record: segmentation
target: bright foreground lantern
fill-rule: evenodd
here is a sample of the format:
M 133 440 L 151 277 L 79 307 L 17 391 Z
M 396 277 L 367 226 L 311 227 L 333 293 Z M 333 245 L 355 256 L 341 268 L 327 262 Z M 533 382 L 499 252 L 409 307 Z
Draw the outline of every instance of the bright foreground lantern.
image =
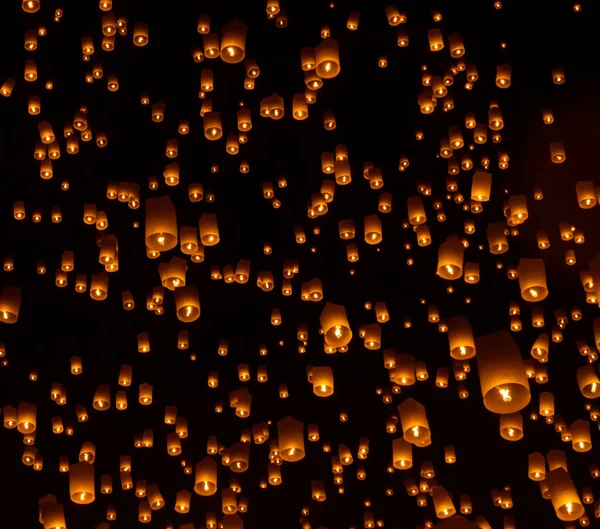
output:
M 195 482 L 194 491 L 201 496 L 210 496 L 216 493 L 217 489 L 217 463 L 210 457 L 203 458 L 203 460 L 196 464 Z
M 438 275 L 444 279 L 451 280 L 462 278 L 464 254 L 464 246 L 457 237 L 451 236 L 445 242 L 441 244 L 438 250 L 438 262 L 437 269 Z
M 521 258 L 517 270 L 522 297 L 527 301 L 535 302 L 544 300 L 548 294 L 544 261 L 541 259 L 533 259 Z
M 6 285 L 2 290 L 0 297 L 0 322 L 12 324 L 17 322 L 19 314 L 21 301 L 21 292 L 20 288 Z
M 322 79 L 329 79 L 338 75 L 340 71 L 339 46 L 335 40 L 331 38 L 327 38 L 320 43 L 315 49 L 316 65 L 316 72 Z
M 196 285 L 187 285 L 175 289 L 175 300 L 177 316 L 180 321 L 187 322 L 192 322 L 198 319 L 200 315 L 200 303 L 198 291 Z
M 560 467 L 547 473 L 547 484 L 551 500 L 557 516 L 562 521 L 574 521 L 580 518 L 585 512 L 584 508 L 571 478 L 564 468 Z
M 431 437 L 425 407 L 410 397 L 398 405 L 398 412 L 401 421 L 404 439 L 409 443 L 413 444 L 420 447 L 424 447 L 431 444 Z
M 290 462 L 295 462 L 303 459 L 305 454 L 304 445 L 304 423 L 301 422 L 291 417 L 287 417 L 277 423 L 278 430 L 279 448 L 281 459 Z
M 69 473 L 70 497 L 73 502 L 79 504 L 89 504 L 93 502 L 95 498 L 94 479 L 94 466 L 86 462 L 82 462 L 70 466 Z
M 176 209 L 168 195 L 157 198 L 146 199 L 146 244 L 151 250 L 160 251 L 167 251 L 175 247 L 177 243 L 178 230 L 177 226 Z
M 492 412 L 500 414 L 514 413 L 524 408 L 530 402 L 530 393 L 528 380 L 525 372 L 525 368 L 518 346 L 507 331 L 500 331 L 476 339 L 477 357 L 477 363 L 481 388 L 485 407 Z
M 475 344 L 469 320 L 464 316 L 454 316 L 448 322 L 448 335 L 450 351 L 450 356 L 457 360 L 466 360 L 475 356 Z
M 347 346 L 350 342 L 352 338 L 352 332 L 347 317 L 345 308 L 343 306 L 331 303 L 327 303 L 324 308 L 320 317 L 320 321 L 325 337 L 325 341 L 330 345 L 334 347 L 340 347 Z

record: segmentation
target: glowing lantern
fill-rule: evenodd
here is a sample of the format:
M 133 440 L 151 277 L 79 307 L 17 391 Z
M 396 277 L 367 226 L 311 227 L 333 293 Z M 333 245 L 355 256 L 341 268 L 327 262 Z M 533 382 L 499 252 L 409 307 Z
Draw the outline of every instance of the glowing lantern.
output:
M 398 405 L 398 412 L 401 421 L 404 439 L 409 443 L 422 447 L 428 446 L 431 442 L 429 426 L 424 406 L 410 397 Z
M 503 64 L 498 66 L 496 72 L 496 85 L 500 88 L 509 88 L 511 84 L 511 78 L 512 70 L 511 66 L 507 64 Z
M 94 479 L 94 467 L 90 464 L 86 462 L 82 462 L 70 466 L 69 473 L 69 481 L 70 497 L 73 502 L 77 504 L 89 504 L 93 502 L 95 498 Z
M 544 261 L 541 259 L 531 259 L 521 258 L 517 269 L 521 294 L 524 300 L 532 302 L 540 301 L 546 298 L 548 294 Z
M 175 300 L 177 316 L 180 321 L 187 322 L 191 322 L 197 320 L 200 315 L 200 304 L 198 291 L 196 285 L 187 285 L 175 289 Z
M 437 271 L 438 275 L 444 279 L 452 280 L 462 277 L 464 254 L 464 246 L 457 237 L 449 237 L 445 242 L 441 244 L 438 250 L 438 260 Z
M 577 382 L 582 395 L 588 398 L 596 398 L 600 397 L 600 381 L 592 365 L 588 365 L 577 369 Z
M 453 502 L 447 490 L 439 485 L 433 488 L 431 492 L 433 499 L 435 512 L 438 518 L 443 519 L 453 516 L 456 512 Z
M 7 285 L 4 286 L 0 295 L 0 322 L 8 324 L 13 324 L 17 322 L 19 315 L 21 300 L 21 292 L 20 288 Z
M 551 161 L 556 164 L 563 163 L 566 159 L 565 149 L 562 142 L 554 142 L 550 144 L 550 149 Z
M 444 47 L 443 36 L 442 31 L 438 28 L 434 28 L 429 30 L 428 31 L 428 36 L 430 51 L 436 52 L 437 51 L 441 51 Z
M 521 410 L 530 402 L 529 384 L 525 372 L 525 368 L 518 347 L 507 331 L 499 331 L 476 339 L 478 371 L 485 407 L 492 412 L 502 414 L 513 413 Z
M 201 242 L 205 246 L 214 246 L 220 241 L 216 215 L 209 213 L 204 213 L 201 217 L 199 223 L 199 230 Z
M 135 46 L 142 47 L 147 45 L 149 40 L 149 29 L 147 24 L 137 22 L 134 24 L 133 37 L 133 41 Z
M 563 468 L 557 468 L 546 475 L 546 481 L 551 501 L 557 516 L 562 521 L 575 521 L 584 515 L 585 511 L 576 489 L 567 471 Z
M 472 331 L 468 319 L 464 316 L 454 316 L 448 322 L 448 335 L 450 350 L 450 356 L 455 359 L 459 360 L 468 359 L 474 357 L 476 352 L 475 348 L 475 344 Z
M 422 224 L 426 222 L 427 220 L 424 207 L 421 199 L 419 196 L 407 197 L 407 203 L 409 220 L 410 224 L 414 226 Z
M 322 79 L 329 79 L 338 75 L 340 71 L 339 46 L 335 40 L 331 38 L 325 38 L 315 49 L 315 54 L 316 72 Z
M 326 342 L 334 347 L 343 347 L 348 345 L 352 338 L 352 332 L 346 314 L 345 307 L 331 303 L 327 303 L 322 312 L 320 318 L 320 322 L 323 329 Z
M 592 181 L 579 181 L 576 185 L 577 198 L 579 205 L 582 209 L 589 209 L 595 206 L 597 203 L 596 195 L 594 185 Z
M 517 413 L 511 413 L 500 415 L 500 433 L 503 438 L 509 441 L 517 441 L 523 438 L 523 419 L 520 413 L 516 412 Z
M 177 245 L 177 227 L 176 210 L 168 195 L 157 198 L 151 198 L 146 200 L 146 224 L 145 231 L 147 248 L 157 251 L 167 251 L 173 248 Z
M 235 64 L 244 60 L 245 56 L 245 43 L 247 31 L 247 25 L 238 20 L 232 20 L 222 28 L 220 48 L 220 56 L 223 61 L 230 64 Z

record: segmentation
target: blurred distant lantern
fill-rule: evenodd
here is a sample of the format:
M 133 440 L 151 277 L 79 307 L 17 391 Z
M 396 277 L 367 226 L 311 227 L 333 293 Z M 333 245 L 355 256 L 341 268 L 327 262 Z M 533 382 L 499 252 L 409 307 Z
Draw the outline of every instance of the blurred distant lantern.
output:
M 552 69 L 552 77 L 554 84 L 555 84 L 559 85 L 564 83 L 565 81 L 564 69 L 561 67 L 557 66 Z
M 27 13 L 36 13 L 40 8 L 40 1 L 38 0 L 22 0 L 22 6 L 23 10 Z
M 7 285 L 4 286 L 0 295 L 0 322 L 8 324 L 13 324 L 17 322 L 19 316 L 21 301 L 21 292 L 20 288 Z
M 440 485 L 433 487 L 431 492 L 437 517 L 443 519 L 453 516 L 456 512 L 453 502 L 450 495 L 446 489 Z
M 454 58 L 458 58 L 462 57 L 465 53 L 465 48 L 462 37 L 458 33 L 453 33 L 448 36 L 448 42 L 450 49 L 450 55 Z
M 439 51 L 443 49 L 444 45 L 442 31 L 438 28 L 434 28 L 429 30 L 428 31 L 428 36 L 430 51 Z
M 511 83 L 511 78 L 512 70 L 511 66 L 507 64 L 503 64 L 498 66 L 496 72 L 496 85 L 500 88 L 506 88 L 510 87 Z
M 148 25 L 137 21 L 134 25 L 133 36 L 133 41 L 135 46 L 141 47 L 147 45 L 149 40 L 149 34 Z
M 596 195 L 594 185 L 592 181 L 579 181 L 576 185 L 576 190 L 577 198 L 579 205 L 582 209 L 589 209 L 595 206 L 597 203 Z
M 562 142 L 554 142 L 550 143 L 550 147 L 551 161 L 556 164 L 563 163 L 566 159 L 565 150 L 564 146 Z

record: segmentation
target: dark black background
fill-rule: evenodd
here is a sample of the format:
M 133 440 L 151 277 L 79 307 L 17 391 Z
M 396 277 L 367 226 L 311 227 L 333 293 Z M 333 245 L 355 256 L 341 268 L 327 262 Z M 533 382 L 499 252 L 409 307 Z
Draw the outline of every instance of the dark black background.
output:
M 278 29 L 266 18 L 264 2 L 150 2 L 114 0 L 114 14 L 129 17 L 129 35 L 116 37 L 116 50 L 101 52 L 101 13 L 95 1 L 43 2 L 39 14 L 27 15 L 16 1 L 2 7 L 0 78 L 18 79 L 12 97 L 0 99 L 0 214 L 1 254 L 14 256 L 15 272 L 2 272 L 1 284 L 18 284 L 24 293 L 18 325 L 0 327 L 10 365 L 0 370 L 0 404 L 38 403 L 37 445 L 44 456 L 44 470 L 38 473 L 20 463 L 24 445 L 18 432 L 0 429 L 0 527 L 37 527 L 37 499 L 51 491 L 65 507 L 68 529 L 89 528 L 104 520 L 106 503 L 117 505 L 117 528 L 137 525 L 137 498 L 119 489 L 118 456 L 133 455 L 133 478 L 158 483 L 168 507 L 153 514 L 152 527 L 189 522 L 203 528 L 205 511 L 220 511 L 220 497 L 193 497 L 191 514 L 181 516 L 172 511 L 176 491 L 194 486 L 165 448 L 164 405 L 174 404 L 190 424 L 190 437 L 182 441 L 184 458 L 195 462 L 203 458 L 209 434 L 228 445 L 238 440 L 241 428 L 289 416 L 320 425 L 322 439 L 346 443 L 355 453 L 360 436 L 371 439 L 366 481 L 356 481 L 355 465 L 344 472 L 346 495 L 338 496 L 332 482 L 330 456 L 310 442 L 303 462 L 283 465 L 283 486 L 259 490 L 258 481 L 266 475 L 268 445 L 252 445 L 250 470 L 241 476 L 243 495 L 250 499 L 245 527 L 298 527 L 301 505 L 311 503 L 311 525 L 333 528 L 362 525 L 363 498 L 371 498 L 375 515 L 389 527 L 413 528 L 427 515 L 435 520 L 432 508 L 419 509 L 403 488 L 408 473 L 387 474 L 393 436 L 385 433 L 385 421 L 397 408 L 382 403 L 374 388 L 390 386 L 381 351 L 367 351 L 357 336 L 358 326 L 375 320 L 363 307 L 365 300 L 386 301 L 392 319 L 383 326 L 383 348 L 392 347 L 426 361 L 431 379 L 405 389 L 395 403 L 410 395 L 426 405 L 433 438 L 432 447 L 414 450 L 416 475 L 421 461 L 434 461 L 437 479 L 454 495 L 472 494 L 475 513 L 484 515 L 495 529 L 502 527 L 503 511 L 492 506 L 490 489 L 511 485 L 517 527 L 561 527 L 549 502 L 541 498 L 538 484 L 527 480 L 527 453 L 559 448 L 568 452 L 570 473 L 579 487 L 592 484 L 587 468 L 594 453 L 575 454 L 545 422 L 525 420 L 525 439 L 512 444 L 499 437 L 498 419 L 483 407 L 474 361 L 467 383 L 471 398 L 459 401 L 454 381 L 445 391 L 434 386 L 436 367 L 451 367 L 446 336 L 428 323 L 422 298 L 439 306 L 443 318 L 467 314 L 477 336 L 508 327 L 508 302 L 520 299 L 518 283 L 506 278 L 506 267 L 524 257 L 545 257 L 550 295 L 543 305 L 549 329 L 555 308 L 583 307 L 584 320 L 567 326 L 564 343 L 551 345 L 548 385 L 531 384 L 533 409 L 540 391 L 552 391 L 567 423 L 586 416 L 574 371 L 585 363 L 573 343 L 581 337 L 593 344 L 591 321 L 597 308 L 586 304 L 579 277 L 598 247 L 597 212 L 577 208 L 575 182 L 594 179 L 596 171 L 599 73 L 595 58 L 598 6 L 584 1 L 582 13 L 573 13 L 572 2 L 508 1 L 497 11 L 490 0 L 397 4 L 408 16 L 409 48 L 396 47 L 396 30 L 387 24 L 383 2 L 342 2 L 286 2 L 289 27 Z M 139 182 L 143 199 L 170 192 L 181 225 L 194 226 L 204 211 L 217 213 L 222 243 L 206 250 L 206 262 L 189 265 L 188 282 L 198 284 L 203 312 L 198 322 L 187 326 L 176 320 L 172 295 L 167 292 L 163 317 L 145 311 L 145 297 L 160 281 L 156 264 L 145 256 L 142 207 L 135 211 L 105 197 L 107 181 Z M 461 125 L 467 144 L 473 136 L 464 129 L 464 112 L 474 111 L 479 122 L 486 122 L 490 99 L 498 100 L 505 119 L 502 144 L 478 146 L 472 154 L 476 166 L 481 153 L 490 155 L 494 179 L 492 200 L 475 219 L 477 229 L 464 256 L 481 264 L 482 280 L 476 287 L 457 281 L 453 295 L 446 294 L 447 282 L 435 277 L 436 247 L 451 233 L 463 234 L 463 219 L 473 216 L 445 198 L 446 161 L 435 156 L 449 125 Z M 420 64 L 441 75 L 455 62 L 447 51 L 430 53 L 426 30 L 437 26 L 464 36 L 467 63 L 476 63 L 480 78 L 471 92 L 464 90 L 464 73 L 458 75 L 451 90 L 457 108 L 448 113 L 420 114 L 416 99 L 422 89 Z M 109 232 L 118 236 L 120 271 L 110 275 L 109 299 L 99 303 L 75 292 L 73 272 L 65 289 L 55 288 L 54 274 L 64 250 L 75 251 L 76 273 L 100 272 L 94 227 L 81 222 L 85 203 L 94 203 L 109 215 Z M 235 16 L 249 24 L 246 54 L 257 59 L 261 72 L 253 92 L 243 90 L 244 68 L 215 60 L 193 63 L 191 49 L 203 43 L 195 24 L 201 12 L 210 12 L 214 32 Z M 291 96 L 304 91 L 299 48 L 318 45 L 320 24 L 327 23 L 341 47 L 341 74 L 323 86 L 306 122 L 291 119 Z M 209 142 L 203 137 L 198 95 L 200 72 L 205 67 L 216 73 L 212 107 L 222 113 L 225 134 L 236 129 L 235 113 L 241 100 L 252 110 L 253 129 L 238 156 L 226 155 L 224 141 Z M 67 454 L 74 463 L 82 443 L 89 440 L 97 445 L 96 475 L 112 473 L 115 492 L 88 506 L 75 506 L 68 498 L 68 475 L 58 473 L 58 456 Z M 324 356 L 318 320 L 323 304 L 300 301 L 300 281 L 321 277 L 326 299 L 346 306 L 355 334 L 349 353 Z M 338 188 L 328 214 L 315 221 L 306 218 L 307 203 L 322 181 L 320 153 L 333 151 L 336 144 L 348 144 L 353 182 Z M 502 220 L 503 188 L 528 197 L 530 218 L 499 259 L 484 251 L 486 223 Z M 431 199 L 425 199 L 434 244 L 419 249 L 412 231 L 401 228 L 406 216 L 406 197 L 416 194 L 416 180 L 428 180 L 444 205 L 448 221 L 437 223 Z M 384 241 L 376 249 L 363 243 L 362 218 L 377 211 L 378 194 L 362 176 L 362 163 L 370 160 L 383 170 L 386 191 L 394 193 L 393 213 L 382 215 Z M 87 104 L 90 128 L 108 132 L 108 148 L 80 141 L 80 154 L 66 155 L 62 127 L 82 105 Z M 114 393 L 121 364 L 134 366 L 127 412 L 92 410 L 94 388 L 108 381 Z M 62 149 L 52 181 L 41 181 L 33 152 L 41 119 L 50 120 Z M 243 385 L 236 379 L 239 362 L 253 366 L 251 418 L 241 421 L 229 407 L 227 392 Z M 210 263 L 235 265 L 241 257 L 252 261 L 252 277 L 246 286 L 210 281 Z M 318 400 L 306 379 L 306 365 L 329 365 L 335 370 L 335 396 Z M 353 277 L 336 224 L 347 217 L 356 220 L 360 259 Z M 180 139 L 181 183 L 173 189 L 164 185 L 165 145 L 169 138 Z M 258 116 L 259 100 L 275 91 L 286 99 L 286 117 L 278 122 Z M 285 173 L 289 186 L 275 193 L 284 205 L 276 210 L 262 197 L 261 184 Z M 280 296 L 283 259 L 300 260 L 292 298 Z M 521 301 L 524 330 L 514 336 L 526 358 L 538 332 L 530 326 L 529 308 Z M 199 180 L 217 196 L 214 204 L 188 202 L 186 183 Z M 560 242 L 558 222 L 567 219 L 585 231 L 585 245 Z M 23 48 L 23 31 L 43 22 L 49 31 L 32 54 Z M 165 122 L 152 123 L 149 106 L 139 104 L 142 91 L 166 103 Z M 150 24 L 150 45 L 140 49 L 131 44 L 134 20 Z M 76 427 L 74 437 L 52 435 L 49 419 L 58 414 Z M 500 91 L 494 84 L 497 64 L 513 66 L 512 88 Z M 265 294 L 254 285 L 257 270 L 273 270 L 276 290 Z M 133 449 L 133 435 L 154 427 L 156 445 L 150 450 Z M 564 140 L 568 161 L 561 165 L 550 164 L 549 141 Z M 329 499 L 323 505 L 310 501 L 310 480 L 324 479 Z M 296 327 L 308 322 L 311 334 L 306 355 L 296 353 Z M 154 404 L 144 408 L 137 403 L 137 388 L 143 381 L 154 385 Z M 176 348 L 177 332 L 187 327 L 196 363 Z M 53 381 L 68 389 L 68 405 L 60 408 L 48 398 Z M 81 61 L 81 35 L 93 35 L 96 51 L 89 64 Z M 35 58 L 40 76 L 36 84 L 23 81 L 23 60 Z M 136 334 L 150 331 L 152 352 L 144 356 L 137 354 Z M 547 229 L 553 247 L 538 251 L 534 234 L 539 227 Z M 11 214 L 14 200 L 25 200 L 28 219 L 18 223 Z M 337 130 L 325 132 L 321 115 L 329 108 L 336 112 Z M 360 29 L 354 33 L 344 27 L 349 11 L 360 10 Z M 85 372 L 76 378 L 70 374 L 69 357 L 81 355 Z M 443 463 L 443 446 L 454 444 L 459 462 L 452 466 Z M 27 96 L 41 96 L 41 116 L 27 114 Z M 566 84 L 554 86 L 550 72 L 555 64 L 565 67 Z M 89 85 L 83 77 L 99 61 L 105 77 Z M 133 291 L 136 311 L 122 311 L 121 291 Z M 309 240 L 303 246 L 294 243 L 294 224 L 303 224 Z M 269 383 L 259 385 L 254 377 L 257 365 L 269 366 Z M 211 391 L 205 383 L 210 370 L 220 371 L 220 388 Z M 118 74 L 120 89 L 114 94 L 105 88 L 108 73 Z M 91 421 L 76 423 L 75 404 L 85 404 Z M 507 150 L 511 168 L 498 170 L 496 151 Z M 461 172 L 457 181 L 468 198 L 472 173 Z M 189 119 L 192 133 L 179 137 L 176 125 L 181 117 Z M 557 122 L 543 126 L 540 109 L 552 107 Z M 282 308 L 283 325 L 270 326 L 271 307 Z M 60 204 L 64 222 L 51 224 L 50 208 Z M 407 172 L 398 172 L 399 153 L 408 154 L 411 164 Z M 567 268 L 564 250 L 575 247 L 578 263 Z M 152 193 L 146 183 L 149 174 L 158 175 L 160 190 Z M 219 339 L 229 340 L 229 356 L 216 355 Z M 288 383 L 290 399 L 278 399 L 277 384 Z M 533 201 L 533 185 L 542 185 L 545 200 Z M 37 276 L 35 262 L 43 258 L 49 273 Z M 230 472 L 219 466 L 219 487 L 226 485 Z M 250 160 L 250 174 L 239 173 L 239 159 Z M 30 222 L 33 208 L 43 211 L 42 224 Z M 51 22 L 57 6 L 66 11 L 60 23 Z M 433 6 L 445 16 L 439 25 L 431 19 Z M 338 419 L 340 408 L 348 411 L 351 419 L 343 425 Z M 27 379 L 32 367 L 40 371 L 36 384 Z M 273 244 L 273 255 L 261 253 L 265 240 Z M 376 67 L 381 54 L 388 56 L 387 69 Z M 415 142 L 414 129 L 422 128 L 426 140 Z M 213 413 L 216 400 L 224 402 L 224 414 Z M 257 356 L 260 343 L 268 346 L 268 357 Z M 71 182 L 68 192 L 59 190 L 63 177 Z M 410 316 L 414 327 L 404 330 L 403 317 Z M 44 90 L 45 79 L 54 79 L 54 90 Z M 210 173 L 211 163 L 220 163 L 220 173 Z M 394 487 L 394 497 L 384 496 L 386 486 Z M 322 234 L 311 234 L 316 223 Z

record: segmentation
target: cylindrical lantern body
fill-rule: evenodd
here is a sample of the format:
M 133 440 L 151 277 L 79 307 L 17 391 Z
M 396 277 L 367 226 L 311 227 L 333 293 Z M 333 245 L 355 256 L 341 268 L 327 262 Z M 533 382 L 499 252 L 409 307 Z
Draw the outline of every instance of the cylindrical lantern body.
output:
M 525 367 L 517 345 L 507 331 L 500 331 L 476 339 L 478 371 L 485 407 L 492 412 L 501 414 L 517 412 L 524 408 L 530 401 L 529 383 L 525 372 Z

